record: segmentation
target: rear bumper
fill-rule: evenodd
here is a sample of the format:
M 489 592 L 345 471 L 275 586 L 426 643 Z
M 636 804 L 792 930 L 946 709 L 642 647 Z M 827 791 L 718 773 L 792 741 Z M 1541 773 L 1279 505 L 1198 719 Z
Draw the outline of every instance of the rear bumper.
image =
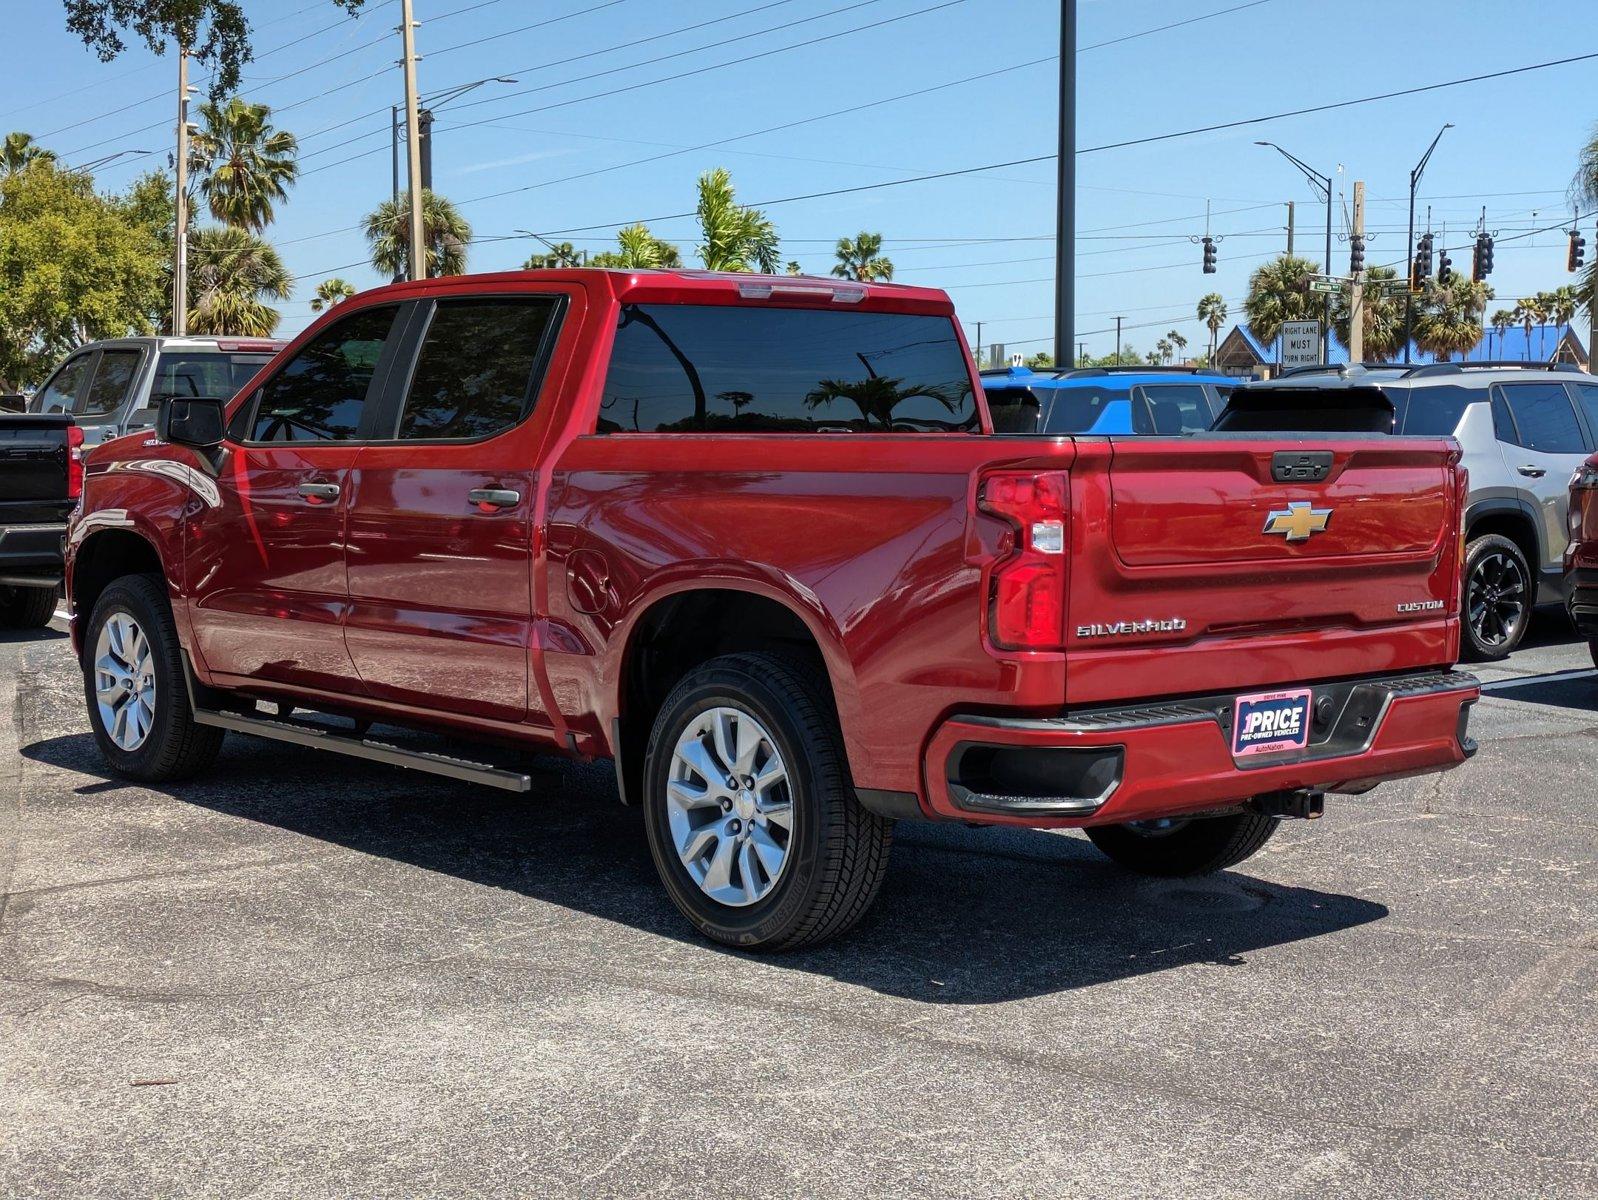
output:
M 65 523 L 37 523 L 0 526 L 0 585 L 56 586 L 60 583 L 63 571 L 63 543 L 66 527 Z
M 1480 696 L 1479 681 L 1463 672 L 1433 671 L 1312 685 L 1318 717 L 1307 749 L 1284 756 L 1261 756 L 1241 767 L 1231 754 L 1230 727 L 1237 693 L 1217 694 L 1184 700 L 1087 710 L 1044 719 L 957 715 L 937 729 L 924 755 L 925 802 L 934 818 L 1040 826 L 1080 826 L 1144 820 L 1230 806 L 1268 792 L 1306 790 L 1358 793 L 1386 780 L 1450 769 L 1468 759 L 1477 749 L 1466 733 L 1469 708 Z
M 1598 568 L 1573 567 L 1567 576 L 1567 609 L 1572 621 L 1580 635 L 1590 640 L 1598 641 Z

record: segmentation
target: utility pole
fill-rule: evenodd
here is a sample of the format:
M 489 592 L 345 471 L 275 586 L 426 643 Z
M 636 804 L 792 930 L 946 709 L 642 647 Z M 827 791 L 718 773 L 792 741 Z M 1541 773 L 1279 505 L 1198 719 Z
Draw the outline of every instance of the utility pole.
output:
M 1075 205 L 1077 0 L 1061 0 L 1058 110 L 1056 272 L 1056 301 L 1054 355 L 1057 365 L 1064 362 L 1074 339 L 1074 245 Z
M 172 332 L 174 336 L 184 336 L 187 331 L 187 288 L 189 207 L 187 197 L 190 155 L 188 109 L 190 90 L 188 79 L 188 49 L 180 45 L 175 174 L 175 234 L 172 303 Z
M 427 258 L 424 235 L 421 156 L 416 67 L 413 0 L 402 0 L 402 36 L 406 115 L 409 203 L 409 273 L 413 281 L 427 278 Z
M 1122 349 L 1122 330 L 1123 316 L 1116 316 L 1116 342 L 1115 365 L 1121 365 Z
M 1295 202 L 1289 200 L 1286 204 L 1287 211 L 1286 242 L 1286 255 L 1291 258 L 1294 253 L 1295 213 Z
M 1349 360 L 1352 365 L 1363 361 L 1364 285 L 1364 270 L 1362 264 L 1351 270 Z M 1355 181 L 1353 187 L 1353 207 L 1351 245 L 1363 246 L 1365 187 L 1363 181 Z
M 978 361 L 979 370 L 982 366 L 982 322 L 978 321 L 974 323 L 976 327 L 975 356 Z
M 1075 368 L 1083 357 L 1085 357 L 1085 343 L 1081 341 L 1077 341 L 1077 358 L 1071 362 L 1070 367 Z

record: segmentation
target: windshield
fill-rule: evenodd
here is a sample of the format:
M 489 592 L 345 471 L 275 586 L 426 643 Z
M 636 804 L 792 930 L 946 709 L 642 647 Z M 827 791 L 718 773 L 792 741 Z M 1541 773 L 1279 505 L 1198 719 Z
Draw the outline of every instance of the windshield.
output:
M 229 400 L 272 358 L 271 354 L 174 351 L 160 354 L 152 390 L 152 400 L 174 397 L 202 397 Z

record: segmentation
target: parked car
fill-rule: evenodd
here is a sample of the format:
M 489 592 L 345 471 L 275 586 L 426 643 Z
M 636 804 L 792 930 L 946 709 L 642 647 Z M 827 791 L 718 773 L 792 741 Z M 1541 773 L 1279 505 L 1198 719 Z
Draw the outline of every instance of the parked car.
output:
M 153 428 L 160 405 L 172 396 L 230 399 L 286 344 L 280 340 L 168 336 L 119 339 L 85 344 L 66 358 L 32 400 L 30 411 L 43 414 L 68 413 L 74 417 L 88 447 L 135 430 Z
M 0 628 L 43 628 L 53 617 L 63 573 L 63 542 L 68 516 L 81 495 L 83 480 L 82 433 L 70 416 L 58 413 L 47 415 L 0 413 Z
M 1578 632 L 1587 639 L 1595 662 L 1598 667 L 1598 454 L 1593 454 L 1571 480 L 1569 515 L 1570 542 L 1565 555 L 1569 615 Z
M 1271 392 L 1284 410 L 1296 406 L 1311 427 L 1318 392 L 1374 389 L 1392 403 L 1388 432 L 1429 438 L 1449 434 L 1460 440 L 1470 481 L 1465 530 L 1468 543 L 1464 569 L 1466 612 L 1464 657 L 1477 661 L 1504 658 L 1521 643 L 1535 606 L 1565 603 L 1563 558 L 1568 540 L 1568 485 L 1573 473 L 1598 445 L 1598 381 L 1573 367 L 1520 363 L 1447 363 L 1408 367 L 1380 364 L 1350 367 L 1301 368 L 1269 382 L 1249 385 L 1248 393 Z M 1346 396 L 1338 405 L 1345 413 L 1350 400 Z
M 1114 434 L 1177 434 L 1207 429 L 1239 380 L 1198 368 L 1132 366 L 1059 370 L 1018 367 L 984 370 L 980 376 L 996 433 L 1109 435 Z
M 1086 829 L 1100 849 L 1128 868 L 1162 875 L 1213 872 L 1253 855 L 1285 816 L 1318 816 L 1325 792 L 1364 793 L 1382 779 L 1453 768 L 1474 751 L 1465 727 L 1478 682 L 1450 669 L 1459 644 L 1457 580 L 1463 482 L 1451 440 L 1252 436 L 996 438 L 948 296 L 933 289 L 793 277 L 568 269 L 401 283 L 351 299 L 313 324 L 234 401 L 175 398 L 162 408 L 157 439 L 121 439 L 89 455 L 86 495 L 68 536 L 69 595 L 92 735 L 113 770 L 139 780 L 171 780 L 208 767 L 227 729 L 524 792 L 532 780 L 500 747 L 614 757 L 623 800 L 642 806 L 651 853 L 671 900 L 709 938 L 756 950 L 810 945 L 851 927 L 879 889 L 895 818 Z M 414 738 L 416 729 L 483 744 L 470 752 Z M 1313 479 L 1288 470 L 1309 454 L 1320 466 Z

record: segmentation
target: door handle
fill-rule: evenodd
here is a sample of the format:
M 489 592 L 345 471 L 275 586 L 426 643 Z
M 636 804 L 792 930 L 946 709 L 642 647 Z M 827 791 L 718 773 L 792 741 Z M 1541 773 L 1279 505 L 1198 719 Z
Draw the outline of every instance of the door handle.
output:
M 338 484 L 308 482 L 299 484 L 297 490 L 299 495 L 310 503 L 314 504 L 329 503 L 337 500 L 342 492 Z
M 1546 470 L 1531 464 L 1519 466 L 1518 471 L 1521 475 L 1531 478 L 1543 478 L 1546 474 Z
M 468 500 L 480 510 L 485 513 L 514 506 L 521 501 L 521 492 L 509 489 L 480 488 L 469 491 Z

